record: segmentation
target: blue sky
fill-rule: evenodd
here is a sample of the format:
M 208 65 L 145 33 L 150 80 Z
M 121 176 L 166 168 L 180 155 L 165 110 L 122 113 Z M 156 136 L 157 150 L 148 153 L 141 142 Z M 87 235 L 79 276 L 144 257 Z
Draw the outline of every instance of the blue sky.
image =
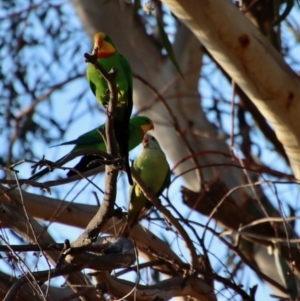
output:
M 76 58 L 76 66 L 78 70 L 71 66 L 56 64 L 51 64 L 51 57 L 44 47 L 49 49 L 58 45 L 53 46 L 51 40 L 39 25 L 33 14 L 28 20 L 32 23 L 36 38 L 41 41 L 42 47 L 34 50 L 41 52 L 45 64 L 49 64 L 49 76 L 53 84 L 63 82 L 69 75 L 82 74 L 83 77 L 76 79 L 50 96 L 51 103 L 46 101 L 38 105 L 38 110 L 45 114 L 52 109 L 55 119 L 60 122 L 65 131 L 63 135 L 46 123 L 42 115 L 35 114 L 34 120 L 38 123 L 44 124 L 49 131 L 49 136 L 55 135 L 58 139 L 50 145 L 44 144 L 32 137 L 32 145 L 38 161 L 44 154 L 47 159 L 54 161 L 67 153 L 72 148 L 67 146 L 49 148 L 51 145 L 73 139 L 85 132 L 103 123 L 105 118 L 88 87 L 84 74 L 86 66 L 83 57 L 83 52 L 90 52 L 92 48 L 91 40 L 84 32 L 78 19 L 70 3 L 66 3 L 61 7 L 69 17 L 65 24 L 66 28 L 70 26 L 77 30 L 73 37 L 81 40 L 77 55 L 72 56 L 70 49 L 75 45 L 67 43 L 57 52 L 64 56 L 65 62 Z M 215 65 L 206 57 L 203 72 L 204 76 L 199 83 L 199 88 L 202 98 L 203 107 L 208 109 L 211 105 L 214 98 L 219 100 L 219 108 L 227 113 L 222 117 L 225 133 L 231 133 L 230 108 L 228 104 L 232 98 L 232 88 L 216 69 Z M 278 171 L 290 172 L 286 165 L 275 153 L 270 151 L 269 146 L 258 129 L 253 131 L 252 138 L 258 147 L 254 150 L 254 154 L 259 148 L 261 152 L 260 159 L 268 166 L 275 166 Z M 95 199 L 90 194 L 94 189 L 89 186 L 84 191 L 80 191 L 87 183 L 82 180 L 75 188 L 70 184 L 53 190 L 53 194 L 77 202 L 84 202 L 96 205 Z M 213 255 L 211 259 L 214 267 L 224 276 L 228 276 L 222 265 L 227 255 L 226 247 L 215 238 L 208 234 L 206 238 L 206 244 Z M 244 286 L 258 284 L 257 301 L 261 298 L 267 299 L 271 292 L 268 287 L 262 284 L 247 267 L 244 273 L 240 272 L 237 277 Z M 283 209 L 287 212 L 286 202 L 297 207 L 299 189 L 294 185 L 277 185 Z M 49 227 L 50 232 L 59 242 L 67 238 L 73 241 L 83 230 L 54 224 Z M 300 49 L 291 32 L 284 27 L 286 33 L 284 43 L 292 49 L 291 58 L 287 61 L 295 71 L 300 70 L 300 65 L 298 59 L 300 55 Z M 179 191 L 182 182 L 179 178 L 169 189 L 169 197 L 184 216 L 189 216 L 190 209 L 183 205 Z M 118 192 L 117 205 L 127 207 L 128 189 L 126 179 L 124 175 L 118 185 Z M 171 244 L 173 249 L 183 256 L 183 259 L 188 261 L 188 254 L 183 243 L 171 234 L 165 236 Z M 38 74 L 40 66 L 35 60 L 35 52 L 26 52 L 26 59 L 33 61 L 29 69 L 28 82 L 35 82 L 34 74 Z M 30 173 L 30 164 L 25 164 L 20 167 L 20 177 L 28 177 Z M 273 188 L 265 186 L 265 193 L 274 201 L 274 205 L 278 207 Z M 193 212 L 189 218 L 205 224 L 207 218 Z M 207 116 L 211 122 L 216 123 L 216 115 L 212 112 L 208 112 Z M 299 10 L 294 9 L 291 15 L 291 21 L 296 20 L 299 15 Z M 47 179 L 66 174 L 62 171 L 54 171 Z M 104 180 L 102 175 L 96 177 L 94 182 L 101 186 Z M 136 148 L 129 156 L 133 159 L 138 156 L 140 148 Z M 11 61 L 5 61 L 2 66 L 8 71 L 12 63 Z M 165 235 L 164 229 L 157 225 L 155 232 Z M 1 135 L 0 141 L 4 146 L 6 135 Z M 255 125 L 248 114 L 247 119 L 250 125 Z M 56 16 L 49 13 L 49 23 Z M 67 124 L 73 119 L 77 121 L 70 126 Z M 37 192 L 37 189 L 29 188 L 29 192 Z M 23 95 L 25 105 L 29 100 Z M 77 99 L 78 95 L 83 95 L 79 102 Z M 15 241 L 12 236 L 9 242 L 14 243 Z M 18 151 L 18 143 L 13 150 Z M 222 87 L 222 94 L 217 87 Z M 60 1 L 52 1 L 52 3 L 60 3 Z M 4 30 L 3 22 L 0 29 Z M 54 31 L 56 22 L 53 22 Z M 226 299 L 221 296 L 219 300 Z M 20 93 L 23 91 L 20 85 Z M 67 166 L 73 166 L 70 162 Z M 23 8 L 18 7 L 17 11 Z M 237 147 L 236 152 L 240 152 Z M 218 283 L 215 288 L 219 288 Z M 214 222 L 209 225 L 213 226 Z

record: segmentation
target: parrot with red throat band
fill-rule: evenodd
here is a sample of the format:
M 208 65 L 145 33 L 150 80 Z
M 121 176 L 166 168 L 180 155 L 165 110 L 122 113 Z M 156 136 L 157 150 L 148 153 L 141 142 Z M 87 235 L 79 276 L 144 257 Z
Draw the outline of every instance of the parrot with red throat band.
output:
M 115 80 L 118 92 L 118 98 L 115 112 L 114 129 L 116 140 L 119 147 L 120 155 L 124 160 L 129 182 L 132 186 L 133 184 L 130 171 L 128 149 L 129 131 L 128 127 L 133 105 L 132 97 L 133 93 L 132 73 L 131 68 L 126 58 L 118 52 L 111 38 L 106 33 L 100 32 L 94 36 L 94 47 L 93 54 L 97 54 L 97 60 L 104 69 L 108 72 L 114 68 L 117 69 Z M 99 103 L 106 108 L 108 107 L 110 96 L 107 82 L 93 64 L 89 63 L 88 64 L 86 75 L 91 89 Z
M 87 149 L 93 149 L 101 151 L 106 152 L 106 146 L 101 135 L 98 131 L 103 131 L 105 128 L 105 123 L 97 128 L 94 129 L 81 135 L 76 139 L 52 146 L 53 147 L 68 145 L 74 145 L 73 149 L 67 154 L 54 162 L 59 165 L 69 154 L 76 152 L 75 151 Z M 149 131 L 154 129 L 153 123 L 151 119 L 145 116 L 136 116 L 130 119 L 129 128 L 129 139 L 128 143 L 129 147 L 129 150 L 131 150 L 138 146 L 143 140 L 144 135 Z M 91 162 L 97 159 L 102 159 L 102 156 L 88 155 L 84 155 L 78 163 L 73 168 L 82 173 L 97 167 L 100 165 L 99 163 L 90 165 Z M 31 177 L 27 179 L 33 181 L 38 179 L 50 172 L 52 168 L 46 167 Z M 67 174 L 68 178 L 77 174 L 74 170 L 70 170 Z M 0 195 L 10 191 L 18 187 L 18 185 L 15 185 L 0 194 Z

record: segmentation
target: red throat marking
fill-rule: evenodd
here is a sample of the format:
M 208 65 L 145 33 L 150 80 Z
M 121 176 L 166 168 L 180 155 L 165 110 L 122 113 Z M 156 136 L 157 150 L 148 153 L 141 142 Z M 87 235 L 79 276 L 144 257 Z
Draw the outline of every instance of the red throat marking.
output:
M 106 58 L 111 56 L 115 53 L 113 52 L 102 52 L 98 51 L 97 57 L 100 58 Z
M 103 40 L 104 39 L 99 38 L 97 41 L 98 49 L 101 49 L 102 48 Z

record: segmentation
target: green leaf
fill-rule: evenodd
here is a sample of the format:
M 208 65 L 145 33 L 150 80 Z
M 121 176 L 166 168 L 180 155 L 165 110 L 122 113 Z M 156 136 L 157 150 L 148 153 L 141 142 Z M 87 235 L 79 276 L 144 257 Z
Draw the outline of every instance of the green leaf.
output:
M 170 59 L 176 69 L 183 79 L 183 77 L 184 77 L 182 73 L 175 55 L 172 44 L 171 43 L 169 40 L 167 33 L 165 31 L 164 26 L 162 20 L 158 17 L 156 17 L 157 22 L 160 35 L 163 47 L 165 48 Z

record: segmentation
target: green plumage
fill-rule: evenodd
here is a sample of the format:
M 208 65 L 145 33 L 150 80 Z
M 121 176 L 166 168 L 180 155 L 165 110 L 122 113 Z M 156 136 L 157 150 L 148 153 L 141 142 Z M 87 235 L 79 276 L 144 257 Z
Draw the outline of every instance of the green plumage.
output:
M 105 125 L 104 124 L 99 127 L 92 130 L 78 137 L 77 139 L 53 146 L 71 145 L 75 145 L 73 149 L 66 155 L 55 162 L 57 164 L 61 163 L 69 154 L 82 149 L 93 149 L 102 151 L 106 152 L 106 147 L 102 137 L 97 129 L 104 129 Z M 129 150 L 133 149 L 141 143 L 146 132 L 153 129 L 153 124 L 152 120 L 147 117 L 143 116 L 137 116 L 130 119 L 129 128 Z M 81 172 L 81 173 L 94 168 L 100 165 L 98 164 L 88 167 L 87 168 L 87 164 L 96 159 L 102 158 L 99 156 L 87 155 L 82 157 L 80 161 L 74 168 Z M 31 176 L 28 180 L 36 180 L 51 171 L 48 167 Z M 70 176 L 77 174 L 70 170 L 67 175 Z M 7 190 L 7 192 L 17 187 L 17 185 Z
M 153 124 L 152 120 L 147 117 L 143 116 L 137 116 L 130 119 L 129 126 L 129 134 L 128 147 L 129 151 L 133 149 L 141 143 L 143 139 L 144 134 L 148 131 L 153 129 Z M 102 151 L 106 151 L 106 147 L 102 137 L 100 134 L 98 129 L 104 130 L 105 126 L 103 124 L 102 126 L 84 134 L 80 136 L 75 140 L 74 140 L 60 144 L 61 145 L 75 145 L 71 152 L 86 148 L 99 150 Z M 73 167 L 81 173 L 96 167 L 101 164 L 94 164 L 88 167 L 88 165 L 91 161 L 102 158 L 99 156 L 87 155 L 82 157 L 78 164 Z M 77 172 L 70 170 L 67 174 L 68 177 L 75 175 Z
M 164 189 L 168 187 L 170 183 L 170 168 L 165 155 L 161 149 L 157 141 L 153 136 L 146 134 L 143 141 L 143 147 L 142 151 L 140 155 L 134 163 L 134 168 L 139 174 L 142 179 L 152 192 L 158 197 L 160 196 Z M 133 226 L 145 213 L 147 209 L 151 208 L 151 203 L 145 196 L 142 192 L 136 183 L 130 188 L 130 195 L 129 199 L 130 203 L 130 207 L 128 215 L 128 224 L 129 228 Z
M 70 153 L 83 149 L 93 149 L 106 152 L 106 147 L 102 137 L 98 131 L 106 129 L 104 124 L 99 127 L 92 130 L 78 137 L 77 139 L 60 144 L 55 146 L 70 145 L 75 145 Z M 147 117 L 143 116 L 137 116 L 130 119 L 129 126 L 129 139 L 128 144 L 129 150 L 133 149 L 141 143 L 143 139 L 145 133 L 153 128 L 153 124 L 152 120 Z M 87 166 L 90 162 L 97 159 L 101 159 L 100 156 L 87 155 L 82 157 L 78 164 L 73 167 L 81 173 L 96 167 L 101 164 L 95 164 L 91 166 Z M 77 173 L 71 170 L 67 174 L 68 177 L 72 176 Z
M 117 51 L 110 37 L 104 33 L 97 33 L 94 37 L 94 52 L 97 53 L 97 60 L 108 73 L 115 67 L 117 70 L 115 81 L 118 91 L 118 96 L 117 105 L 115 113 L 115 120 L 114 129 L 117 142 L 118 143 L 121 157 L 125 160 L 128 177 L 130 184 L 132 184 L 132 179 L 131 179 L 128 154 L 129 149 L 128 148 L 129 131 L 128 126 L 132 110 L 133 103 L 132 96 L 133 85 L 132 84 L 132 73 L 131 68 L 126 58 Z M 107 107 L 109 102 L 109 92 L 107 83 L 95 66 L 89 63 L 87 69 L 87 78 L 91 89 L 99 103 L 105 107 Z

